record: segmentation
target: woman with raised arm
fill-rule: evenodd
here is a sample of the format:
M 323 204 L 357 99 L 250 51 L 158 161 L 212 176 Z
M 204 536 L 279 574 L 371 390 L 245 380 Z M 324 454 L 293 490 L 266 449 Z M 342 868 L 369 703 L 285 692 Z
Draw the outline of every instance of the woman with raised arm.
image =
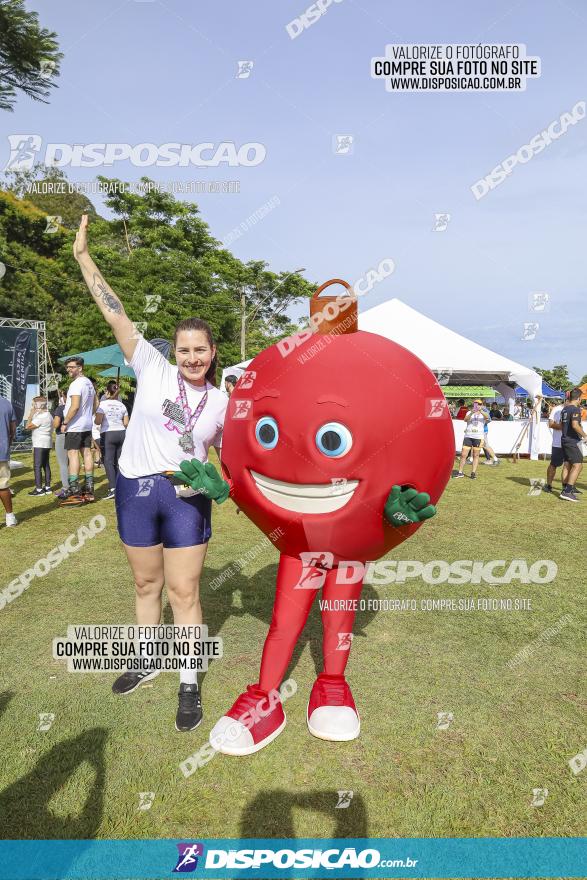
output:
M 137 391 L 120 458 L 115 497 L 119 533 L 133 573 L 136 591 L 136 616 L 138 625 L 147 626 L 160 624 L 162 591 L 165 583 L 175 625 L 201 625 L 202 615 L 199 597 L 199 581 L 211 532 L 211 501 L 221 503 L 228 495 L 228 485 L 219 477 L 207 481 L 207 488 L 199 492 L 173 485 L 172 476 L 186 457 L 205 464 L 211 444 L 220 455 L 223 425 L 228 399 L 214 384 L 217 361 L 216 350 L 208 323 L 195 317 L 180 321 L 175 330 L 174 343 L 177 366 L 172 365 L 135 330 L 119 299 L 106 282 L 90 256 L 87 247 L 88 216 L 84 215 L 75 239 L 74 254 L 91 293 L 137 378 Z M 176 730 L 193 730 L 202 720 L 201 700 L 195 670 L 181 670 Z M 129 669 L 113 682 L 113 692 L 126 695 L 158 674 L 144 657 L 139 671 Z M 208 474 L 214 466 L 206 464 Z

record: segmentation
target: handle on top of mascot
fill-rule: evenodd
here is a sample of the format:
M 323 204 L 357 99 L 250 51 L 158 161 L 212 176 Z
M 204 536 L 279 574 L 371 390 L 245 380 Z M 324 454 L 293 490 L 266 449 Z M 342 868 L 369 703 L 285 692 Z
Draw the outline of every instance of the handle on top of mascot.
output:
M 323 283 L 315 292 L 310 300 L 310 321 L 313 331 L 323 335 L 333 333 L 337 335 L 356 332 L 358 328 L 358 312 L 357 297 L 349 283 L 344 280 L 335 278 Z M 349 294 L 320 297 L 320 293 L 328 287 L 339 283 L 347 290 Z

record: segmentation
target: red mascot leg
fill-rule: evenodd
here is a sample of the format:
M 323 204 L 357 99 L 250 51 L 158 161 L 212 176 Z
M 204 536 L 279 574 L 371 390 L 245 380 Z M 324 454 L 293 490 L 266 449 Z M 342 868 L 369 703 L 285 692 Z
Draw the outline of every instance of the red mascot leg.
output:
M 351 584 L 337 583 L 338 568 L 328 573 L 322 592 L 323 655 L 325 671 L 319 675 L 313 687 L 308 705 L 307 721 L 310 732 L 319 738 L 336 741 L 344 741 L 356 738 L 360 732 L 360 721 L 350 688 L 344 676 L 352 642 L 354 620 L 362 588 L 362 579 L 357 583 Z
M 237 699 L 231 708 L 216 724 L 210 734 L 210 742 L 215 749 L 229 755 L 246 755 L 254 753 L 275 739 L 285 726 L 286 718 L 277 692 L 293 653 L 294 648 L 307 619 L 313 601 L 324 580 L 324 570 L 310 566 L 304 566 L 300 558 L 281 555 L 277 576 L 276 591 L 271 623 L 264 647 L 261 663 L 260 682 L 250 686 Z
M 324 572 L 315 568 L 304 567 L 300 558 L 281 555 L 277 576 L 275 597 L 272 618 L 262 655 L 259 687 L 266 692 L 279 687 L 290 661 L 296 644 L 307 619 L 316 594 L 324 579 Z M 296 588 L 303 574 L 306 588 Z
M 362 579 L 356 584 L 340 584 L 335 581 L 339 570 L 335 568 L 328 573 L 322 592 L 321 597 L 324 604 L 321 612 L 323 631 L 323 650 L 324 672 L 331 675 L 344 675 L 350 652 L 355 615 L 358 605 L 363 584 Z

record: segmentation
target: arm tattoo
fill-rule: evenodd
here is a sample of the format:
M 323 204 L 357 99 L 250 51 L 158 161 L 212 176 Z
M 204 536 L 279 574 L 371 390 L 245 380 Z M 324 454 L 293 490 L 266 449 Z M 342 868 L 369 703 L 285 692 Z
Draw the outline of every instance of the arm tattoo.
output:
M 107 310 L 118 314 L 122 314 L 122 305 L 116 296 L 108 290 L 105 282 L 99 273 L 94 273 L 91 291 L 96 299 L 101 299 Z

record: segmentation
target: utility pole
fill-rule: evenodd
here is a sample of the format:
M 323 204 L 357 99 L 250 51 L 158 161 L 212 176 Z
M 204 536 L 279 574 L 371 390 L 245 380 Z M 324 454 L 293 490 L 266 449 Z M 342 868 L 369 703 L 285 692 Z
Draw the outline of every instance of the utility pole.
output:
M 246 360 L 246 306 L 245 287 L 243 286 L 241 293 L 241 361 Z

